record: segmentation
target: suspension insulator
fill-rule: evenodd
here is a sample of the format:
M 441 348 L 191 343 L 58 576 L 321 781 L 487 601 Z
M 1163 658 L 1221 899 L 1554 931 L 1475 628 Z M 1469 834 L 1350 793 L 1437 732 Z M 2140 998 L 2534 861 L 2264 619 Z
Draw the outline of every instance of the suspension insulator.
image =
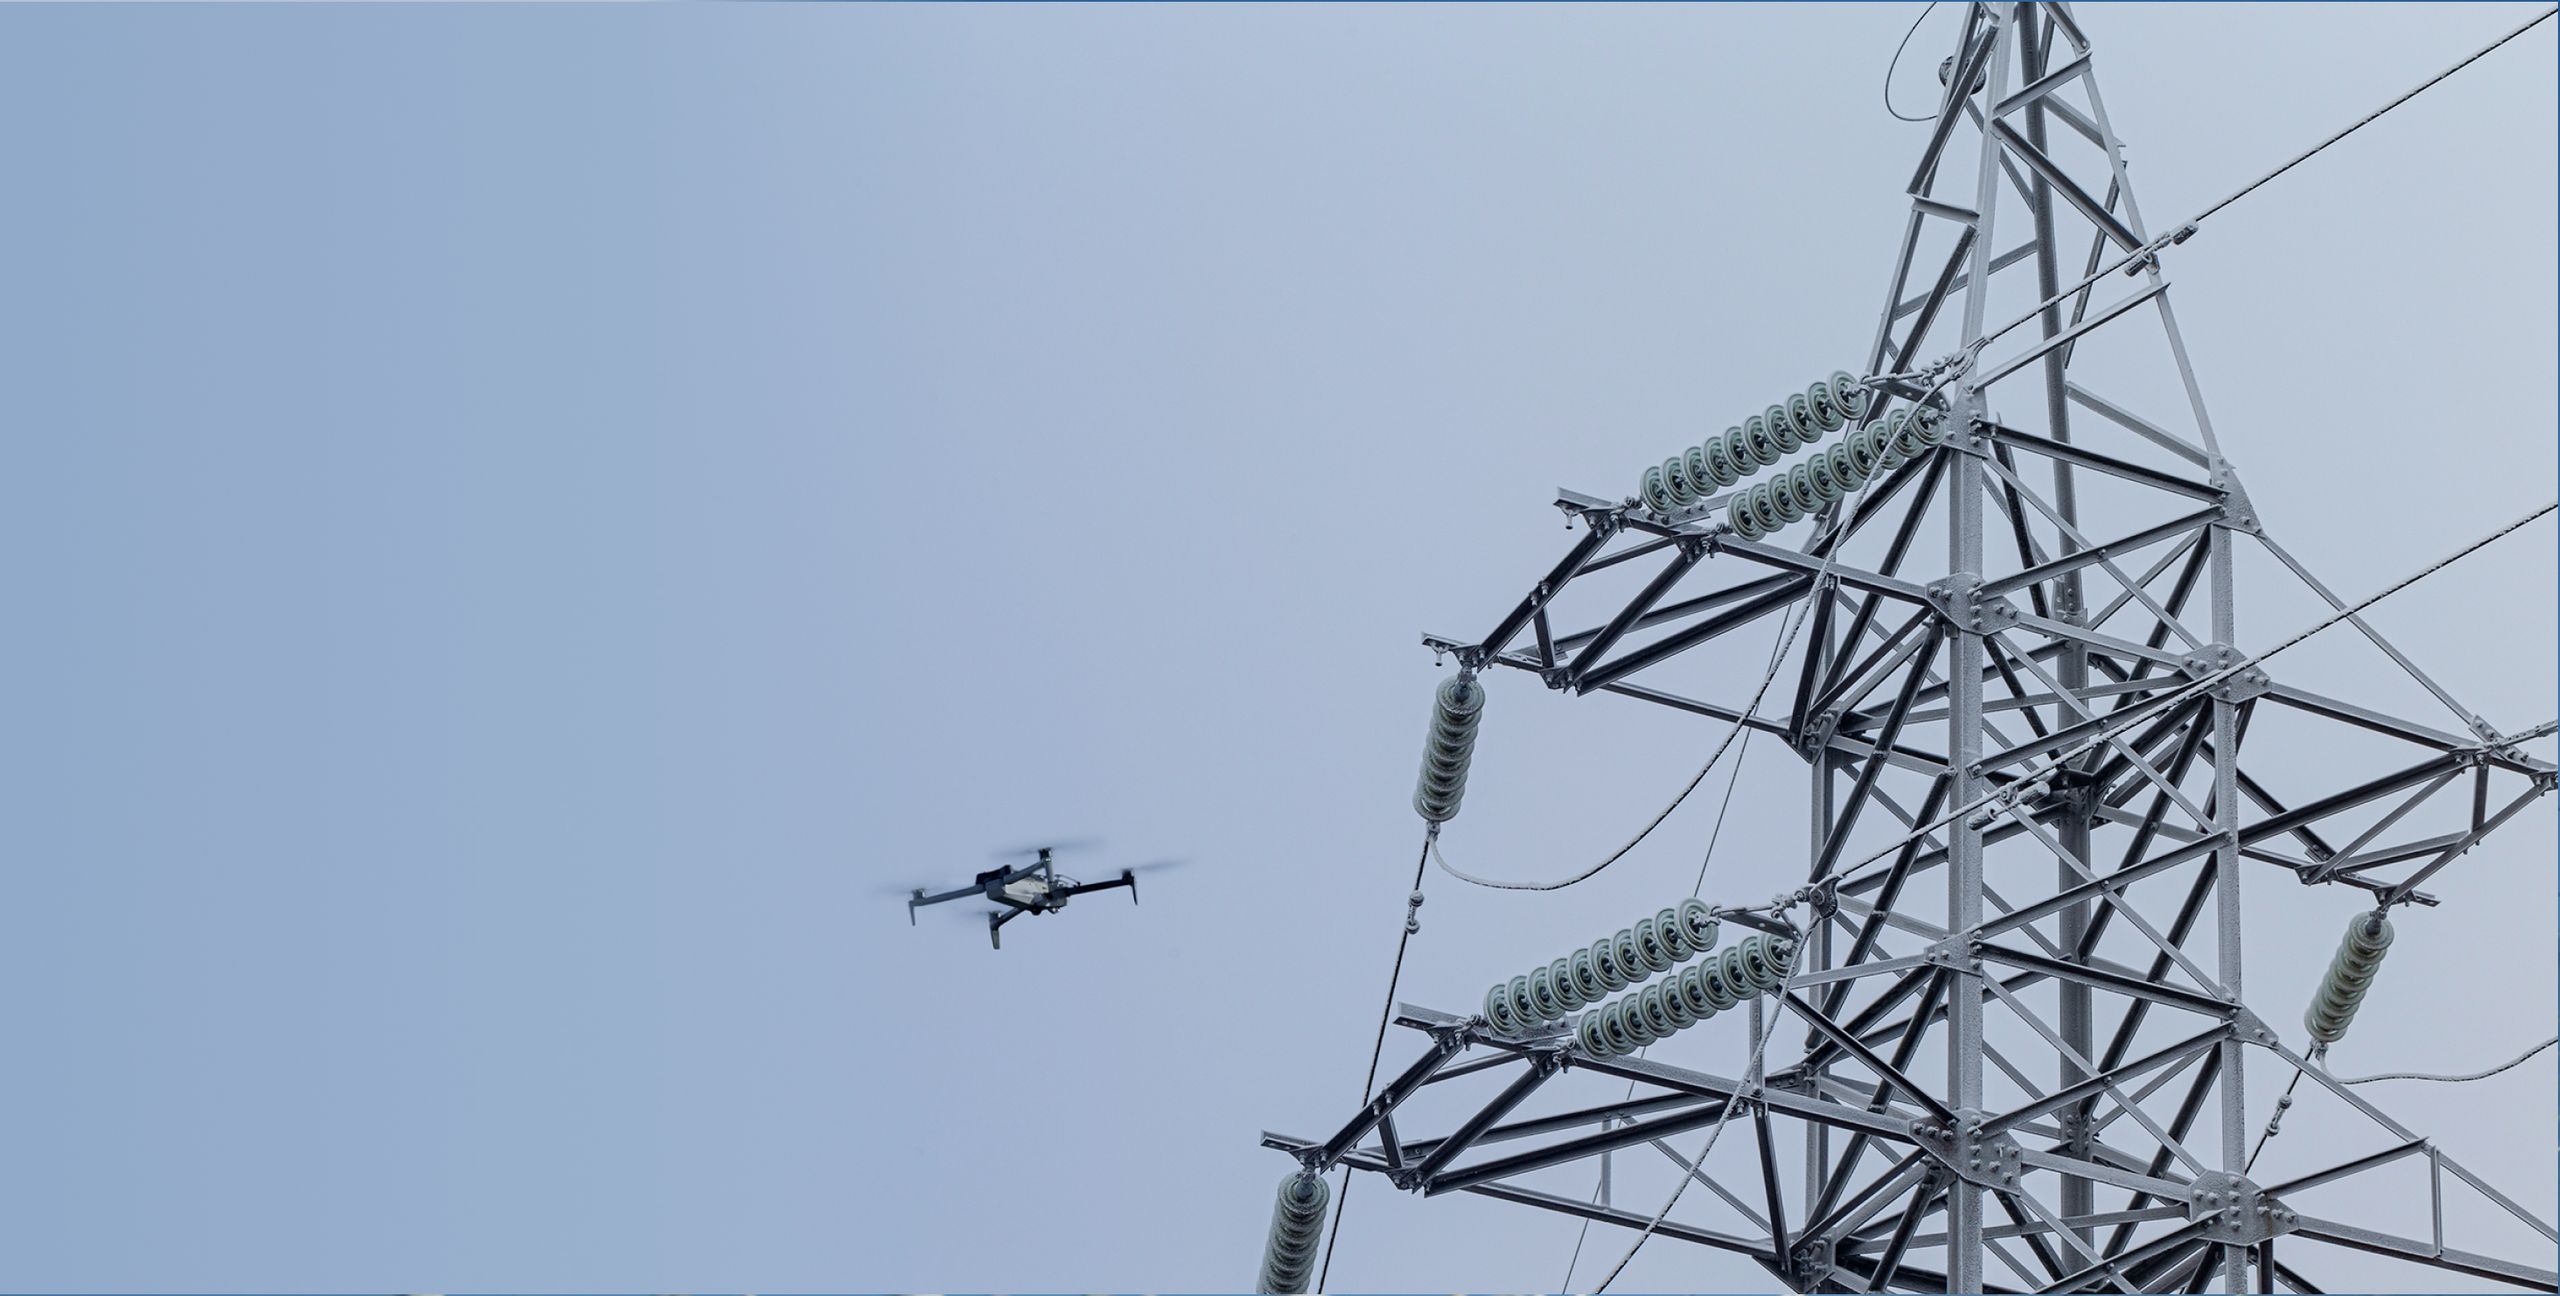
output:
M 1835 373 L 1831 380 L 1831 394 L 1838 405 L 1846 422 L 1853 422 L 1863 419 L 1873 408 L 1877 393 L 1874 389 L 1851 378 L 1845 373 Z
M 2313 1040 L 2322 1045 L 2333 1044 L 2343 1037 L 2370 988 L 2395 933 L 2386 916 L 2378 910 L 2353 919 L 2303 1018 Z
M 1862 482 L 1884 467 L 1874 431 L 1874 425 L 1864 425 L 1853 429 L 1836 446 L 1852 475 Z
M 1735 426 L 1643 472 L 1639 481 L 1638 500 L 1656 513 L 1667 514 L 1694 506 L 1711 493 L 1778 464 L 1786 456 L 1864 418 L 1876 402 L 1875 392 L 1845 372 L 1838 372 Z
M 1727 437 L 1710 437 L 1695 448 L 1702 457 L 1708 480 L 1717 488 L 1730 486 L 1744 474 L 1734 461 L 1729 445 L 1730 429 Z
M 1822 379 L 1812 384 L 1805 393 L 1809 417 L 1824 435 L 1837 431 L 1844 425 L 1845 417 L 1833 388 L 1832 379 Z
M 1783 422 L 1783 412 L 1773 405 L 1769 410 L 1745 420 L 1743 426 L 1746 445 L 1758 467 L 1765 467 L 1775 464 L 1784 457 L 1785 450 L 1778 439 L 1779 431 L 1771 426 L 1771 414 L 1778 414 Z
M 1421 773 L 1412 803 L 1425 820 L 1437 824 L 1454 818 L 1460 807 L 1484 704 L 1485 689 L 1471 671 L 1463 671 L 1443 682 L 1437 689 Z
M 1746 1001 L 1783 988 L 1796 951 L 1792 937 L 1759 932 L 1725 949 L 1719 956 L 1684 968 L 1680 973 L 1584 1014 L 1575 1025 L 1575 1039 L 1585 1052 L 1598 1058 L 1624 1056 Z
M 1815 443 L 1837 427 L 1826 427 L 1813 413 L 1809 388 L 1805 393 L 1791 394 L 1785 404 L 1785 414 L 1796 432 L 1796 438 L 1801 446 Z
M 1727 504 L 1726 521 L 1740 539 L 1756 540 L 1808 516 L 1814 516 L 1863 487 L 1876 473 L 1890 470 L 1944 441 L 1944 413 L 1935 407 L 1924 406 L 1911 411 L 1897 411 L 1880 420 L 1851 430 L 1841 441 L 1772 478 L 1736 493 Z
M 1647 468 L 1640 480 L 1638 498 L 1649 508 L 1658 513 L 1669 513 L 1676 507 L 1672 501 L 1662 465 Z
M 1714 947 L 1720 927 L 1712 909 L 1693 897 L 1522 976 L 1489 987 L 1483 1002 L 1485 1020 L 1497 1034 L 1522 1035 L 1548 1022 L 1560 1021 L 1618 991 L 1644 981 Z
M 1736 478 L 1746 477 L 1755 473 L 1763 466 L 1750 452 L 1749 441 L 1740 425 L 1729 427 L 1719 440 L 1725 451 L 1725 456 L 1732 468 Z
M 1306 1291 L 1313 1275 L 1320 1227 L 1330 1201 L 1330 1185 L 1321 1175 L 1302 1169 L 1284 1178 L 1279 1186 L 1265 1254 L 1256 1291 L 1277 1296 L 1293 1296 Z
M 1761 413 L 1761 420 L 1770 441 L 1780 457 L 1793 453 L 1804 444 L 1804 430 L 1793 418 L 1787 407 L 1783 403 L 1770 405 Z

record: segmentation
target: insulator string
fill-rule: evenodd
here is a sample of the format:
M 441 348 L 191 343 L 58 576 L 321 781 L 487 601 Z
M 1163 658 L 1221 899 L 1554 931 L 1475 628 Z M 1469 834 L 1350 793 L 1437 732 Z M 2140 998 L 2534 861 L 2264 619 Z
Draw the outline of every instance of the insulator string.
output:
M 1283 1178 L 1279 1186 L 1263 1264 L 1255 1290 L 1268 1296 L 1292 1296 L 1304 1292 L 1314 1256 L 1316 1236 L 1332 1193 L 1326 1180 L 1319 1173 L 1303 1168 Z
M 1436 848 L 1436 840 L 1426 840 L 1426 854 L 1446 873 L 1472 885 L 1511 891 L 1556 891 L 1582 882 L 1611 866 L 1641 843 L 1685 801 L 1757 715 L 1788 653 L 1818 600 L 1830 597 L 1830 581 L 1842 545 L 1832 544 L 1824 549 L 1821 561 L 1807 584 L 1808 596 L 1796 604 L 1785 632 L 1741 716 L 1731 724 L 1708 759 L 1675 797 L 1632 838 L 1601 861 L 1571 876 L 1545 883 L 1519 883 L 1479 877 L 1464 872 L 1449 864 Z M 1848 495 L 1833 515 L 1833 529 L 1815 535 L 1807 547 L 1834 537 L 1881 477 L 1875 475 Z M 1928 408 L 1954 376 L 1952 370 L 1941 370 L 1913 407 Z

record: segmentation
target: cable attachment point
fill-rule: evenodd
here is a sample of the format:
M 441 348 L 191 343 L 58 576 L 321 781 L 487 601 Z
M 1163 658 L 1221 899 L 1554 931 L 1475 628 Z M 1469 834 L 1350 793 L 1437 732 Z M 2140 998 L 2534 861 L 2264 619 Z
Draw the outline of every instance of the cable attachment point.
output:
M 2001 819 L 2016 813 L 2023 807 L 2034 807 L 2045 801 L 2051 793 L 2054 777 L 2060 770 L 2056 767 L 2049 767 L 2032 776 L 2005 785 L 1967 819 L 1967 826 L 1977 831 L 1987 829 Z
M 1827 877 L 1817 884 L 1803 889 L 1799 894 L 1810 907 L 1816 919 L 1816 925 L 1838 912 L 1838 877 Z

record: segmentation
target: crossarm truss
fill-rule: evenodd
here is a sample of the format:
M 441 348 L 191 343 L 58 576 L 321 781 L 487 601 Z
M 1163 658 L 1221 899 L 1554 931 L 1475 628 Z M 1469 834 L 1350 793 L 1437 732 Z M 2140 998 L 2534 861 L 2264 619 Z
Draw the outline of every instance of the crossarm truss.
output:
M 2252 1010 L 2241 979 L 2244 915 L 2279 915 L 2341 888 L 2384 910 L 2453 904 L 2463 862 L 2560 783 L 2553 763 L 2500 732 L 2268 534 L 2209 418 L 2172 309 L 2162 239 L 2143 221 L 2080 21 L 2061 3 L 1976 3 L 1965 6 L 1936 122 L 1908 185 L 1909 214 L 1862 374 L 1881 404 L 1943 408 L 1944 440 L 1874 471 L 1791 525 L 1736 527 L 1733 505 L 1767 478 L 1709 497 L 1557 495 L 1579 537 L 1485 633 L 1424 639 L 1481 676 L 1525 676 L 1564 696 L 1628 699 L 1782 738 L 1811 775 L 1804 869 L 1746 882 L 1808 888 L 1818 907 L 1771 1039 L 1765 1087 L 1655 1061 L 1583 1057 L 1564 1036 L 1499 1039 L 1481 1023 L 1407 1007 L 1399 1020 L 1433 1040 L 1424 1058 L 1328 1141 L 1265 1140 L 1314 1164 L 1372 1171 L 1427 1195 L 1464 1191 L 1641 1230 L 1652 1217 L 1549 1183 L 1558 1168 L 1597 1157 L 1663 1155 L 1701 1184 L 1719 1223 L 1667 1216 L 1655 1235 L 1747 1256 L 1797 1290 L 2310 1290 L 2329 1253 L 2364 1251 L 2527 1288 L 2552 1289 L 2547 1249 L 2528 1263 L 2390 1231 L 2339 1205 L 2331 1185 L 2426 1163 L 2430 1182 L 2479 1206 L 2454 1223 L 2511 1215 L 2546 1241 L 2553 1228 L 2322 1072 Z M 2242 555 L 2303 588 L 2442 712 L 2407 717 L 2286 678 L 2293 659 L 2243 653 L 2293 627 L 2241 626 Z M 2338 1148 L 2337 1164 L 2253 1182 L 2245 1070 L 2301 1067 L 2360 1127 L 2287 1142 Z M 1671 1139 L 1729 1118 L 1733 1164 L 1687 1166 Z M 1395 1115 L 1459 1109 L 1450 1132 L 1415 1141 Z M 1763 696 L 1764 634 L 1794 636 Z M 1594 1074 L 1616 1086 L 1551 1108 Z

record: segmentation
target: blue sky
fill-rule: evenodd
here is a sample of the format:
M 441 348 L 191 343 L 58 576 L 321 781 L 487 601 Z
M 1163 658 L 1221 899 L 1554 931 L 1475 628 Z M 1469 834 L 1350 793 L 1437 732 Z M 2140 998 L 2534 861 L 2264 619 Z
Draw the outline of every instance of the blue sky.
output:
M 11 596 L 0 911 L 1 1280 L 28 1289 L 1222 1288 L 1249 1282 L 1282 1161 L 1256 1133 L 1320 1131 L 1354 1103 L 1418 834 L 1407 803 L 1434 668 L 1419 631 L 1481 629 L 1562 551 L 1552 488 L 1607 492 L 1738 399 L 1852 363 L 1887 277 L 1919 129 L 1886 118 L 1876 88 L 1913 7 L 11 7 L 0 13 L 9 447 L 0 485 L 0 568 Z M 2271 529 L 2351 597 L 2550 497 L 2554 475 L 2553 43 L 2539 31 L 2229 211 L 2173 258 L 2181 318 L 2223 438 Z M 2099 71 L 2153 221 L 2194 209 L 2520 20 L 2518 7 L 2093 7 Z M 1453 852 L 1487 873 L 1555 873 L 1611 848 L 1693 770 L 1716 731 L 1518 688 L 1497 693 Z M 2538 809 L 2405 931 L 2360 1032 L 2366 1061 L 2492 1062 L 2551 1021 L 2552 821 Z M 2555 713 L 2549 524 L 2392 603 L 2380 622 L 2478 709 L 2512 729 Z M 1696 806 L 1603 883 L 1543 903 L 1432 886 L 1406 995 L 1463 1010 L 1489 974 L 1685 894 L 1710 819 Z M 1344 1229 L 1338 1286 L 1515 1290 L 1560 1282 L 1572 1226 L 1474 1200 L 1401 1200 L 1368 1183 Z M 966 877 L 992 848 L 1072 833 L 1107 837 L 1089 870 L 1175 855 L 1193 867 L 1013 928 L 1001 956 L 963 923 L 910 927 L 880 889 Z M 2554 1110 L 2547 1060 L 2462 1095 L 2411 1095 L 2446 1145 L 2549 1213 Z M 1763 899 L 1801 848 L 1801 765 L 1754 751 L 1707 895 Z M 2252 946 L 2253 979 L 2309 989 L 2344 899 Z M 1756 1285 L 1753 1270 L 1664 1248 L 1629 1272 L 1634 1286 Z M 2475 951 L 2502 941 L 2531 972 L 2483 996 Z M 2291 631 L 2318 610 L 2295 602 L 2243 623 L 2244 645 Z M 1944 10 L 1920 29 L 1905 110 L 1947 41 Z

